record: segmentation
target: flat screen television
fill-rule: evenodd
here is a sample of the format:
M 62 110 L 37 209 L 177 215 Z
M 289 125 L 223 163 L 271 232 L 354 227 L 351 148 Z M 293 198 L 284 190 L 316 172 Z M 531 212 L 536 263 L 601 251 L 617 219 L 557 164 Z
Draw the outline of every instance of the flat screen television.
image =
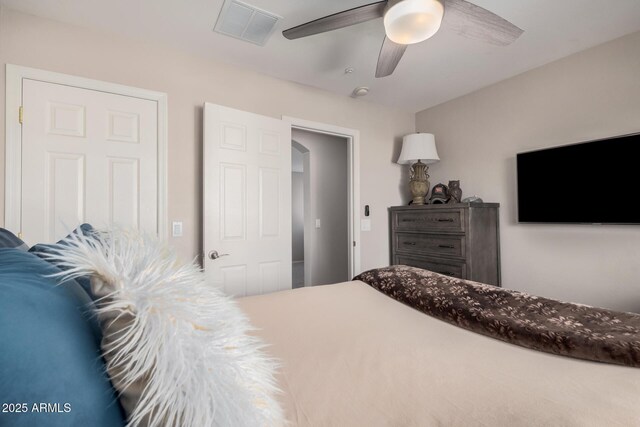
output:
M 631 200 L 638 198 L 638 186 L 640 182 L 640 133 L 516 154 L 517 156 L 517 179 L 518 223 L 576 223 L 599 224 L 640 224 L 640 209 L 634 208 Z

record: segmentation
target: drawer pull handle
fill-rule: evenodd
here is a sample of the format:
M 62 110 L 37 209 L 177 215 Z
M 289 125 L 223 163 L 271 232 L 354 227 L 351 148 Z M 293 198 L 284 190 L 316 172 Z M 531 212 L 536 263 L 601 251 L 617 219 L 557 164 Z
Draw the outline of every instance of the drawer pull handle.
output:
M 416 242 L 404 242 L 405 245 L 415 246 L 416 244 Z
M 437 246 L 440 248 L 452 249 L 456 248 L 452 245 L 441 245 L 443 244 Z
M 402 218 L 401 217 L 400 222 L 410 223 L 417 222 L 428 222 L 426 221 L 435 222 L 454 222 L 454 218 L 436 218 L 422 217 L 420 218 Z
M 439 273 L 445 275 L 454 276 L 454 273 L 446 271 L 442 271 L 444 272 Z

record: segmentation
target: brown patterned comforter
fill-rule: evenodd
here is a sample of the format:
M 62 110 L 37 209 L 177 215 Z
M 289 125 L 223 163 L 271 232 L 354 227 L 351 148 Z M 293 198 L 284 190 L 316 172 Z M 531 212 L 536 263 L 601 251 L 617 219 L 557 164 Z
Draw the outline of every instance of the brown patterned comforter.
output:
M 454 278 L 417 268 L 405 266 L 393 266 L 385 268 L 370 270 L 355 277 L 391 297 L 431 316 L 468 330 L 532 349 L 576 358 L 635 367 L 640 367 L 640 315 L 557 301 L 520 292 Z

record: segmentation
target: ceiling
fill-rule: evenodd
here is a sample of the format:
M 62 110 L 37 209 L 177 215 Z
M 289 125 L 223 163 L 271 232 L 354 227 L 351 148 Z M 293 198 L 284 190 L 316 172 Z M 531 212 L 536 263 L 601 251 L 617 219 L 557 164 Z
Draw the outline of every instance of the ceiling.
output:
M 381 19 L 327 33 L 291 41 L 282 37 L 281 30 L 342 10 L 370 3 L 375 0 L 242 0 L 284 18 L 278 23 L 274 34 L 264 48 L 212 32 L 224 0 L 0 0 L 0 4 L 13 9 L 64 22 L 164 44 L 199 55 L 235 64 L 267 75 L 316 87 L 347 96 L 358 86 L 369 86 L 371 90 L 365 100 L 414 112 L 430 107 L 568 55 L 636 31 L 640 31 L 640 0 L 474 0 L 476 4 L 500 15 L 526 31 L 511 47 L 497 47 L 461 37 L 443 27 L 434 37 L 422 43 L 410 46 L 393 75 L 379 80 L 374 77 L 377 59 L 384 35 Z M 355 70 L 349 74 L 344 73 L 348 66 Z

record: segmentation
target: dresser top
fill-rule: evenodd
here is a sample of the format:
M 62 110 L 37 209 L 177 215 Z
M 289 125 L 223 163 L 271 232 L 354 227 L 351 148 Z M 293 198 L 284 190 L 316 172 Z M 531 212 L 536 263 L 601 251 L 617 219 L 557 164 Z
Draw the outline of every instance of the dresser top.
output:
M 499 208 L 500 204 L 498 203 L 454 203 L 450 204 L 439 204 L 417 205 L 397 206 L 389 207 L 389 210 L 393 211 L 402 210 L 419 210 L 424 209 L 428 210 L 447 209 L 474 208 L 472 209 L 481 208 Z

